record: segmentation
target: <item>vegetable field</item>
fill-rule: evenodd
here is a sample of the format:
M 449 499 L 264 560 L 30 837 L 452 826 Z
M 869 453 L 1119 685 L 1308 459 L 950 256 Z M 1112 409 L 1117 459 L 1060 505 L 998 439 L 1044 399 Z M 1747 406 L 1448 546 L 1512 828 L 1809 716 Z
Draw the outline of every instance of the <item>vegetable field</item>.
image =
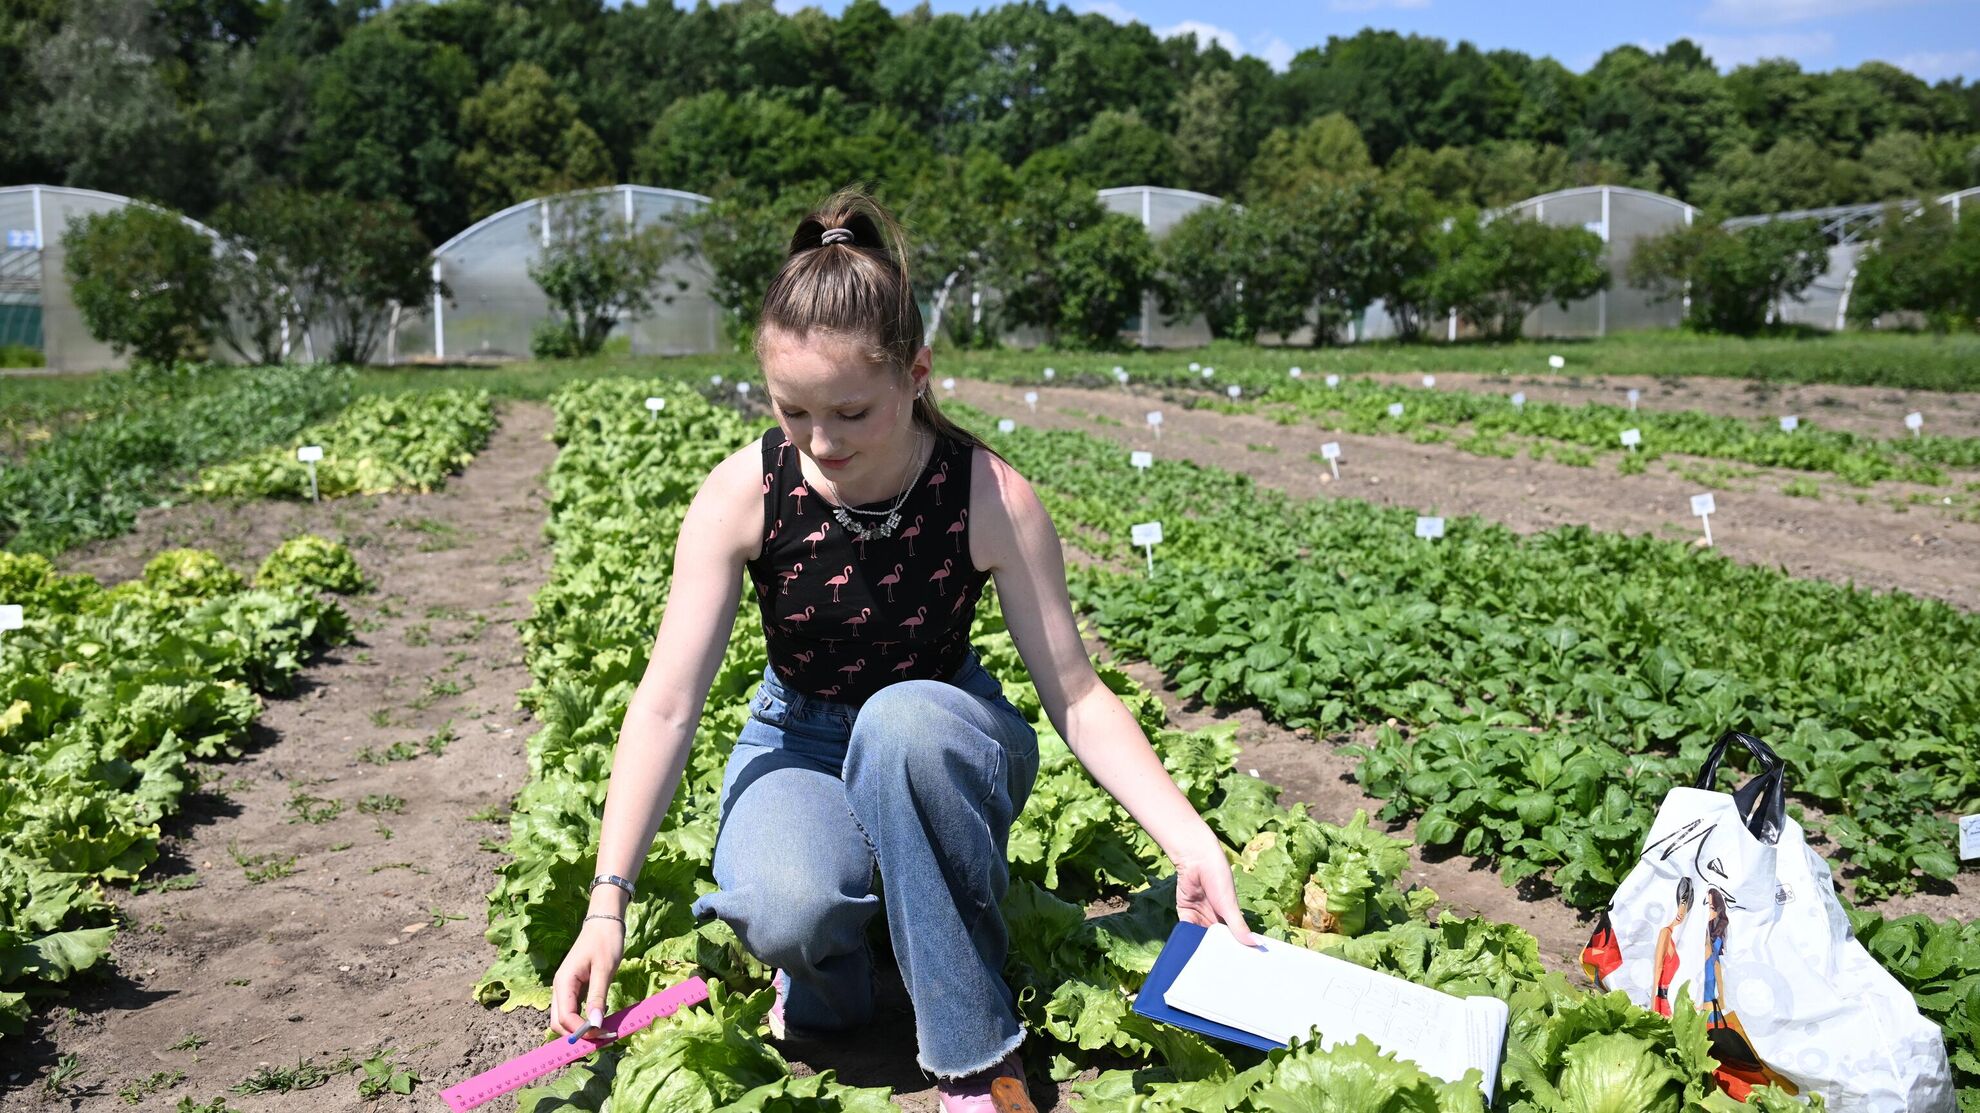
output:
M 1383 504 L 1421 489 L 1400 462 L 1590 454 L 1589 498 L 1626 502 L 1667 468 L 1742 467 L 1886 497 L 1913 488 L 1963 496 L 1976 441 L 1949 401 L 1944 434 L 1915 439 L 1819 418 L 1788 434 L 1752 414 L 1529 401 L 1349 377 L 1336 389 L 1262 359 L 1203 378 L 1144 356 L 1124 388 L 1104 361 L 1038 385 L 1005 360 L 945 401 L 1035 483 L 1068 548 L 1071 595 L 1091 634 L 1132 669 L 1099 667 L 1226 847 L 1249 921 L 1272 936 L 1457 993 L 1492 993 L 1512 1008 L 1512 1036 L 1493 1100 L 1360 1045 L 1253 1053 L 1142 1020 L 1129 1007 L 1174 919 L 1173 879 L 1156 847 L 1085 773 L 1049 724 L 990 595 L 972 639 L 1041 737 L 1039 781 L 1011 836 L 1009 977 L 1028 1031 L 1024 1054 L 1041 1107 L 1185 1111 L 1734 1111 L 1704 1080 L 1712 1062 L 1702 1015 L 1684 998 L 1668 1020 L 1601 993 L 1506 919 L 1523 901 L 1590 913 L 1634 862 L 1657 802 L 1727 726 L 1760 734 L 1790 762 L 1790 802 L 1845 885 L 1857 934 L 1947 1034 L 1965 1113 L 1980 1109 L 1980 939 L 1973 869 L 1949 849 L 1952 817 L 1980 810 L 1980 617 L 1953 575 L 1931 597 L 1848 585 L 1846 537 L 1810 577 L 1749 536 L 1729 484 L 1723 556 L 1682 534 L 1496 521 L 1455 508 Z M 0 594 L 29 616 L 0 646 L 0 1041 L 30 1067 L 0 1081 L 8 1108 L 238 1108 L 269 1092 L 356 1108 L 409 1108 L 543 1040 L 550 981 L 583 915 L 615 738 L 668 592 L 668 561 L 688 502 L 710 466 L 770 424 L 746 368 L 670 364 L 638 376 L 567 381 L 543 405 L 493 398 L 452 373 L 443 389 L 282 393 L 280 373 L 180 378 L 103 399 L 149 478 L 111 500 L 79 438 L 109 436 L 71 409 L 38 410 L 0 480 L 13 552 L 0 553 Z M 765 661 L 754 609 L 744 606 L 710 695 L 682 786 L 642 867 L 612 1009 L 698 973 L 715 997 L 506 1099 L 529 1111 L 923 1110 L 935 1104 L 899 1023 L 843 1045 L 770 1042 L 768 970 L 687 908 L 710 887 L 720 774 Z M 1299 748 L 1344 752 L 1373 814 L 1314 813 L 1276 785 L 1272 761 Z M 1444 857 L 1499 878 L 1499 914 L 1459 916 L 1409 877 Z M 1344 474 L 1291 495 L 1259 477 L 1329 469 L 1288 445 L 1345 438 Z M 1961 543 L 1969 522 L 1923 507 L 1850 507 Z M 1667 460 L 1598 444 L 1627 419 Z M 1163 521 L 1152 576 L 1130 525 Z M 233 388 L 294 401 L 243 419 Z M 1159 407 L 1173 418 L 1161 441 L 1125 419 Z M 294 449 L 322 445 L 313 504 Z M 1448 514 L 1436 541 L 1412 533 L 1421 512 Z M 66 501 L 76 512 L 45 530 L 36 507 Z M 1763 1090 L 1752 1108 L 1808 1108 Z M 1129 444 L 1155 452 L 1145 473 L 1128 466 Z M 1391 450 L 1378 485 L 1368 444 Z

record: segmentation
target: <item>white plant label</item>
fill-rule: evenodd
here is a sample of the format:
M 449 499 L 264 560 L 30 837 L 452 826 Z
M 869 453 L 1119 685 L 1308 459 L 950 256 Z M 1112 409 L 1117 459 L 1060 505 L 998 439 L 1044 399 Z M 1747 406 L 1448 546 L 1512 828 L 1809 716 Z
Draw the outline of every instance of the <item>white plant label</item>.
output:
M 711 384 L 715 386 L 720 386 L 724 383 L 723 375 L 715 374 L 710 377 Z
M 299 446 L 297 453 L 297 461 L 308 463 L 319 461 L 323 458 L 323 448 L 319 445 Z
M 1548 361 L 1551 368 L 1558 370 L 1564 368 L 1565 364 L 1565 359 L 1561 356 L 1556 354 L 1550 356 Z
M 1516 409 L 1522 409 L 1526 401 L 1526 397 L 1523 392 L 1515 392 L 1511 397 L 1510 401 Z
M 1302 368 L 1295 366 L 1290 368 L 1288 373 L 1290 378 L 1297 379 L 1302 378 Z
M 18 604 L 0 605 L 0 631 L 9 631 L 21 629 L 24 625 L 24 617 L 23 606 Z
M 1416 518 L 1415 537 L 1433 540 L 1444 536 L 1444 518 L 1436 516 L 1420 516 Z
M 1779 418 L 1779 426 L 1782 432 L 1791 433 L 1795 431 L 1798 427 L 1798 417 L 1793 415 L 1786 415 Z
M 1148 570 L 1151 577 L 1153 573 L 1152 546 L 1162 541 L 1162 527 L 1159 521 L 1131 524 L 1131 539 L 1133 544 L 1144 548 L 1147 555 Z
M 1239 398 L 1242 392 L 1241 387 L 1237 384 L 1232 384 L 1226 388 L 1228 396 L 1234 400 Z
M 1980 858 L 1980 814 L 1962 816 L 1959 821 L 1959 855 L 1962 860 Z
M 1427 389 L 1431 389 L 1435 387 L 1436 383 L 1436 376 L 1427 374 L 1422 377 L 1422 385 Z
M 1152 452 L 1141 450 L 1131 451 L 1131 465 L 1137 469 L 1144 470 L 1152 466 L 1153 459 Z
M 1389 416 L 1393 418 L 1399 418 L 1403 416 L 1405 407 L 1403 403 L 1390 403 L 1387 410 Z
M 1114 369 L 1114 376 L 1117 382 L 1124 386 L 1129 382 L 1130 376 L 1125 370 L 1118 367 Z
M 1341 448 L 1338 442 L 1326 442 L 1321 445 L 1321 454 L 1328 463 L 1334 479 L 1338 480 L 1340 476 L 1338 460 L 1341 453 Z
M 1016 427 L 1014 420 L 1006 418 L 998 421 L 997 427 L 1000 433 L 1013 433 Z
M 1640 389 L 1632 388 L 1628 390 L 1626 395 L 1630 410 L 1634 412 L 1637 408 L 1641 395 Z
M 1202 378 L 1209 379 L 1214 377 L 1214 367 L 1206 366 L 1201 370 Z
M 1055 377 L 1055 369 L 1047 366 L 1043 371 L 1043 378 L 1047 381 L 1052 381 Z
M 956 380 L 951 377 L 944 379 L 942 384 L 945 390 L 954 392 Z
M 1326 385 L 1330 388 L 1338 388 L 1340 381 L 1340 376 L 1337 374 L 1330 374 L 1325 378 Z
M 1691 496 L 1690 503 L 1692 515 L 1702 517 L 1716 512 L 1714 493 L 1708 492 Z
M 1190 372 L 1196 372 L 1200 371 L 1201 367 L 1200 363 L 1193 361 L 1188 365 Z
M 747 396 L 750 391 L 750 384 L 745 381 L 736 383 L 736 388 L 738 395 Z
M 1126 375 L 1127 373 L 1122 365 L 1115 365 L 1112 369 L 1113 374 L 1118 378 Z
M 1039 397 L 1037 391 L 1027 391 L 1024 396 L 1025 401 L 1032 412 L 1036 411 L 1037 402 Z
M 1923 423 L 1923 417 L 1922 412 L 1911 412 L 1904 417 L 1904 425 L 1913 432 L 1914 436 L 1919 436 Z
M 1621 443 L 1632 451 L 1641 443 L 1641 434 L 1639 429 L 1631 428 L 1623 430 L 1620 434 Z

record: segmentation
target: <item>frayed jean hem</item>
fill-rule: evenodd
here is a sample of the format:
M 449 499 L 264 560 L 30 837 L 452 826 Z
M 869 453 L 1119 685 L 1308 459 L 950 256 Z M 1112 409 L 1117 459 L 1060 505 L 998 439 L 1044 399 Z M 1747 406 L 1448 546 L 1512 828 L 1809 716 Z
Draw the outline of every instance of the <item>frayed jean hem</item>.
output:
M 994 1067 L 1022 1045 L 1027 1031 L 1020 1025 L 1018 1032 L 1000 1050 L 980 1064 L 954 1073 L 946 1073 L 932 1069 L 917 1053 L 917 1064 L 925 1072 L 933 1076 L 939 1081 L 956 1081 Z

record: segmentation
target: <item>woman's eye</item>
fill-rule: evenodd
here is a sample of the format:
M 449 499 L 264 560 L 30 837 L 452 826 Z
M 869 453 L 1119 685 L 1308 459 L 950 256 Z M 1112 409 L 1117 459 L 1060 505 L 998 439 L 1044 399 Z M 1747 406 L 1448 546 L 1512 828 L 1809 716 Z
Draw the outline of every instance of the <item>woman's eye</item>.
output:
M 845 415 L 845 420 L 859 420 L 866 416 L 871 411 L 862 411 L 857 414 Z
M 801 412 L 794 412 L 786 410 L 784 414 L 787 418 L 795 420 L 803 417 L 805 415 Z

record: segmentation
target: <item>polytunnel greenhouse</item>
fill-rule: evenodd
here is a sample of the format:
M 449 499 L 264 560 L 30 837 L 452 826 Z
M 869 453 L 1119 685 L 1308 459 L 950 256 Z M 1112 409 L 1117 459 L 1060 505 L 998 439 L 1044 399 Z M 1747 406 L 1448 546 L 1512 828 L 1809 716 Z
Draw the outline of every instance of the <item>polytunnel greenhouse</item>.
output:
M 1524 215 L 1557 226 L 1580 226 L 1599 235 L 1606 246 L 1604 258 L 1612 279 L 1610 287 L 1589 298 L 1570 303 L 1565 310 L 1549 302 L 1529 313 L 1524 325 L 1525 335 L 1568 337 L 1603 336 L 1623 330 L 1679 327 L 1684 317 L 1682 299 L 1656 301 L 1653 292 L 1630 284 L 1626 273 L 1637 241 L 1692 223 L 1698 212 L 1693 206 L 1664 195 L 1622 186 L 1598 185 L 1562 190 L 1533 197 L 1500 210 L 1500 215 Z
M 1200 208 L 1224 203 L 1221 198 L 1188 190 L 1151 186 L 1128 186 L 1100 190 L 1097 195 L 1103 206 L 1112 212 L 1128 215 L 1140 219 L 1151 240 L 1160 240 L 1182 219 Z M 1163 322 L 1158 299 L 1152 292 L 1143 292 L 1141 313 L 1131 321 L 1122 336 L 1134 339 L 1144 348 L 1196 347 L 1209 343 L 1212 338 L 1206 321 L 1201 315 L 1169 325 Z
M 549 301 L 527 270 L 557 230 L 557 207 L 570 202 L 561 196 L 532 199 L 499 211 L 460 232 L 433 251 L 433 276 L 448 285 L 450 296 L 436 296 L 428 313 L 403 315 L 392 330 L 385 358 L 389 362 L 495 357 L 528 357 L 533 329 L 554 315 Z M 712 352 L 720 346 L 721 309 L 709 294 L 709 275 L 696 254 L 672 259 L 663 273 L 663 288 L 672 301 L 656 301 L 651 315 L 621 321 L 611 335 L 628 337 L 633 355 L 668 355 Z M 622 184 L 573 196 L 612 204 L 628 226 L 642 228 L 680 218 L 704 207 L 710 199 L 699 194 L 647 186 Z M 674 280 L 688 283 L 685 291 L 676 291 Z

